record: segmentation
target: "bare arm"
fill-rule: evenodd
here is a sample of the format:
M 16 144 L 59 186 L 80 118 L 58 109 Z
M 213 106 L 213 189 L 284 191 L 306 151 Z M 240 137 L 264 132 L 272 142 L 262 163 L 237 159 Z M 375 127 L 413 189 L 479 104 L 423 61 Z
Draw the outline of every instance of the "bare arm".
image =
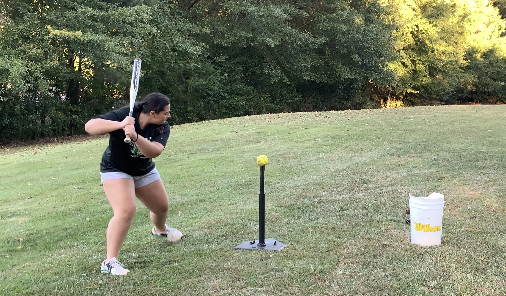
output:
M 100 135 L 108 133 L 115 130 L 122 129 L 124 130 L 126 135 L 129 135 L 130 138 L 135 141 L 137 146 L 144 156 L 150 158 L 154 158 L 158 156 L 162 153 L 164 149 L 163 145 L 157 142 L 151 142 L 145 138 L 137 134 L 134 127 L 135 118 L 127 116 L 122 122 L 107 120 L 99 118 L 92 119 L 88 121 L 85 125 L 85 129 L 89 134 L 96 135 Z
M 163 151 L 165 147 L 161 144 L 157 142 L 152 142 L 143 137 L 139 135 L 136 141 L 137 146 L 144 156 L 148 157 L 149 158 L 155 158 L 159 156 Z
M 115 130 L 122 129 L 128 125 L 133 125 L 135 121 L 134 117 L 127 116 L 124 120 L 120 122 L 97 118 L 89 120 L 85 125 L 85 129 L 89 134 L 94 135 L 102 135 L 110 132 Z
M 125 134 L 129 136 L 135 142 L 137 146 L 144 156 L 150 158 L 154 158 L 158 156 L 162 153 L 164 149 L 163 145 L 157 142 L 152 142 L 143 137 L 136 132 L 133 125 L 128 125 L 123 128 L 125 132 Z

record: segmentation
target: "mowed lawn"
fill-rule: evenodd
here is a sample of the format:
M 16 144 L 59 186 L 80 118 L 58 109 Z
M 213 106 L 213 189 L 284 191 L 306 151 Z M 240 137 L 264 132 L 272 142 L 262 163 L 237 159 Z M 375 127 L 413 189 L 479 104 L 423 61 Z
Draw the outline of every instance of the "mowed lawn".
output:
M 210 121 L 174 126 L 164 153 L 155 160 L 170 197 L 169 224 L 186 234 L 180 243 L 172 246 L 151 236 L 147 209 L 140 203 L 119 259 L 131 272 L 123 278 L 100 274 L 100 263 L 105 257 L 105 231 L 112 212 L 100 186 L 99 163 L 108 137 L 84 138 L 71 142 L 4 148 L 0 153 L 0 295 L 390 295 L 506 295 L 506 215 L 505 211 L 506 175 L 506 105 L 477 106 L 448 106 L 309 113 L 273 114 Z M 410 227 L 406 223 L 409 195 L 426 196 L 433 192 L 443 193 L 445 198 L 441 246 L 422 247 L 410 243 Z M 270 159 L 265 171 L 266 217 L 266 238 L 273 238 L 287 245 L 282 251 L 234 250 L 243 241 L 258 239 L 259 168 L 255 158 L 263 153 Z

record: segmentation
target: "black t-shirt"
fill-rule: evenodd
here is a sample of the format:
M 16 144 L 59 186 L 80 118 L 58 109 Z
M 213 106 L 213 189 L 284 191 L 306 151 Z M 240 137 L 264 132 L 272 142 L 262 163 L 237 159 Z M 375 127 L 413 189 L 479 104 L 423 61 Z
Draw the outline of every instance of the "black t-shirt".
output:
M 100 172 L 123 172 L 133 176 L 140 176 L 148 173 L 156 167 L 151 158 L 146 158 L 140 151 L 134 142 L 124 143 L 125 135 L 123 128 L 110 132 L 109 144 L 102 157 L 100 168 Z M 142 131 L 139 124 L 139 114 L 134 112 L 133 116 L 135 119 L 135 129 L 137 133 L 152 142 L 157 142 L 165 146 L 170 133 L 170 125 L 166 122 L 161 125 L 149 125 Z M 112 111 L 106 114 L 93 117 L 120 122 L 129 114 L 129 109 L 121 109 Z

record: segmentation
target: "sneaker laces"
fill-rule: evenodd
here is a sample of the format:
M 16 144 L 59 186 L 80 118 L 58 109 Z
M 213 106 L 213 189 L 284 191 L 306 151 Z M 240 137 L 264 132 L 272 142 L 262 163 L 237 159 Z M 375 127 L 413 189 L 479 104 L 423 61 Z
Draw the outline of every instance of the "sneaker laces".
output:
M 123 268 L 122 264 L 114 257 L 110 259 L 107 263 L 108 264 L 112 266 L 113 267 L 115 267 L 119 266 Z
M 106 264 L 110 269 L 109 272 L 115 274 L 125 274 L 129 272 L 129 270 L 123 267 L 121 263 L 114 257 L 110 259 Z

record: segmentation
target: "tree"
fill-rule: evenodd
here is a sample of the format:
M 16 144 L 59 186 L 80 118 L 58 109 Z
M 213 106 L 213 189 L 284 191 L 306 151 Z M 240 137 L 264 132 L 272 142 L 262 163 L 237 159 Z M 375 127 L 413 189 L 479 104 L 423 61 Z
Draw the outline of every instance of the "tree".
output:
M 114 104 L 111 99 L 127 95 L 129 75 L 133 58 L 142 48 L 139 44 L 139 36 L 153 29 L 143 23 L 149 12 L 149 7 L 145 5 L 128 7 L 100 1 L 35 1 L 4 1 L 1 10 L 5 25 L 1 28 L 0 50 L 1 48 L 0 82 L 1 88 L 0 99 L 2 111 L 10 115 L 0 123 L 6 138 L 31 138 L 45 136 L 81 133 L 83 122 L 98 110 L 102 110 Z
M 172 103 L 173 123 L 178 123 L 270 112 L 354 109 L 377 106 L 378 102 L 370 99 L 398 98 L 412 104 L 494 101 L 504 101 L 506 93 L 504 86 L 505 46 L 503 34 L 505 25 L 497 9 L 484 0 L 461 2 L 450 0 L 337 0 L 333 1 L 289 0 L 254 1 L 242 0 L 5 0 L 0 3 L 0 110 L 6 115 L 0 122 L 4 137 L 10 139 L 22 137 L 29 138 L 80 133 L 84 122 L 92 116 L 127 103 L 132 60 L 138 56 L 143 59 L 139 95 L 157 91 L 169 95 Z
M 482 88 L 486 86 L 473 85 L 475 75 L 479 76 L 486 73 L 474 73 L 469 66 L 470 61 L 487 57 L 483 53 L 492 51 L 499 57 L 496 61 L 504 64 L 504 53 L 505 39 L 501 36 L 504 29 L 504 22 L 500 17 L 497 10 L 486 2 L 481 0 L 469 2 L 430 0 L 421 1 L 401 1 L 393 3 L 397 10 L 396 21 L 399 26 L 395 33 L 398 38 L 396 48 L 401 58 L 389 65 L 397 74 L 398 78 L 396 83 L 391 86 L 393 94 L 412 104 L 422 104 L 438 102 L 443 103 L 452 103 L 470 100 L 479 100 L 487 98 L 471 98 L 467 97 L 470 93 L 464 90 L 477 87 Z
M 213 64 L 213 68 L 223 74 L 228 74 L 231 84 L 237 85 L 237 89 L 241 89 L 243 99 L 235 100 L 240 102 L 245 112 L 273 112 L 307 110 L 324 110 L 348 108 L 360 108 L 368 103 L 367 97 L 361 95 L 366 85 L 372 80 L 381 83 L 387 83 L 393 77 L 385 64 L 393 57 L 391 49 L 391 26 L 385 23 L 383 16 L 386 12 L 378 3 L 371 1 L 334 2 L 328 3 L 309 1 L 275 1 L 263 2 L 241 1 L 204 1 L 199 3 L 200 14 L 205 15 L 210 32 L 205 43 L 210 45 L 209 58 Z

